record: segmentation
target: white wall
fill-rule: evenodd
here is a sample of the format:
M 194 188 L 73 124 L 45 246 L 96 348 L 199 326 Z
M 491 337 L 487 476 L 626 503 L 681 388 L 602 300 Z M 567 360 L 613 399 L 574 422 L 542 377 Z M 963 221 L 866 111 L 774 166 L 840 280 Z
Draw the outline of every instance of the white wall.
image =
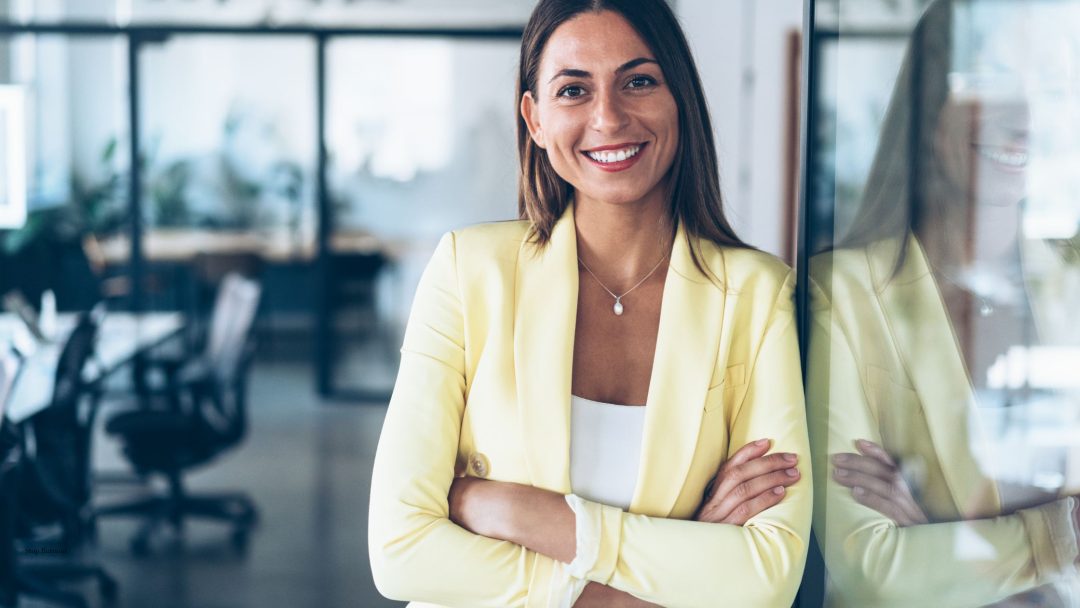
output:
M 776 255 L 783 250 L 784 172 L 786 50 L 788 33 L 802 28 L 803 0 L 678 0 L 676 8 L 695 55 L 709 101 L 719 149 L 722 185 L 729 215 L 740 235 L 750 243 Z

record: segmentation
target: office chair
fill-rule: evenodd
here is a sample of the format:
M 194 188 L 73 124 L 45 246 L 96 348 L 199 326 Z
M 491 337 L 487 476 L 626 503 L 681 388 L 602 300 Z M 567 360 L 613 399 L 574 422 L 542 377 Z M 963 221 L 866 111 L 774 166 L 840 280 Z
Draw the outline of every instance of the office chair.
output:
M 50 406 L 20 424 L 17 429 L 21 454 L 11 488 L 15 496 L 15 534 L 26 550 L 16 558 L 15 580 L 17 592 L 40 597 L 65 605 L 79 607 L 87 605 L 81 596 L 49 586 L 47 582 L 96 578 L 102 598 L 108 601 L 115 599 L 117 591 L 116 581 L 96 564 L 80 563 L 67 558 L 31 554 L 42 543 L 66 551 L 82 544 L 90 516 L 89 503 L 90 496 L 89 469 L 93 403 L 87 404 L 85 397 L 97 390 L 84 381 L 83 372 L 94 351 L 99 323 L 98 314 L 82 313 L 62 350 L 57 365 L 53 395 Z M 38 535 L 39 529 L 60 524 L 61 534 L 43 538 Z
M 169 523 L 178 533 L 182 532 L 184 518 L 199 517 L 230 522 L 233 526 L 232 542 L 239 552 L 246 551 L 250 531 L 257 519 L 257 511 L 252 499 L 241 493 L 190 495 L 184 487 L 183 476 L 186 471 L 208 463 L 241 443 L 247 432 L 246 393 L 247 378 L 255 351 L 251 331 L 261 291 L 257 283 L 233 274 L 225 278 L 220 289 L 204 353 L 183 366 L 176 376 L 174 391 L 163 405 L 145 407 L 113 415 L 106 423 L 106 432 L 122 441 L 124 454 L 138 475 L 162 475 L 168 482 L 168 493 L 96 509 L 96 516 L 136 516 L 147 518 L 131 541 L 131 549 L 137 556 L 149 553 L 151 536 L 163 523 Z
M 16 567 L 14 530 L 15 494 L 12 487 L 14 480 L 14 472 L 20 456 L 19 446 L 20 440 L 13 426 L 7 422 L 5 414 L 7 404 L 21 365 L 21 359 L 13 349 L 0 349 L 0 606 L 8 606 L 16 604 L 17 586 L 15 575 Z

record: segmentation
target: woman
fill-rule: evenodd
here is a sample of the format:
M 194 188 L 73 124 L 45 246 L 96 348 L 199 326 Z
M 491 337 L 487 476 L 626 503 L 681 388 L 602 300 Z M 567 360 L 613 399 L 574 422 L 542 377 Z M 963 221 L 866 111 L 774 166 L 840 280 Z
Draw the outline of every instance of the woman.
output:
M 1075 307 L 1079 294 L 1063 281 L 1064 261 L 1043 242 L 1024 239 L 1023 221 L 1031 113 L 1022 87 L 1024 43 L 1012 28 L 1022 29 L 1027 8 L 1017 3 L 935 1 L 916 26 L 885 120 L 862 206 L 840 247 L 811 261 L 811 274 L 821 291 L 810 345 L 809 396 L 817 484 L 815 519 L 832 582 L 829 604 L 848 606 L 1078 606 L 1076 499 L 1003 482 L 995 474 L 1007 460 L 1016 472 L 1042 441 L 1028 428 L 1020 446 L 986 441 L 976 412 L 1001 405 L 997 399 L 1014 399 L 1013 417 L 1022 411 L 1024 396 L 1004 389 L 997 377 L 1015 346 L 1077 343 L 1075 323 L 1052 323 L 1047 304 Z M 952 51 L 957 37 L 976 48 L 964 49 L 981 62 L 969 66 Z M 1064 400 L 1054 405 L 1076 411 L 1078 405 Z M 995 20 L 979 9 L 1003 11 Z M 959 30 L 978 23 L 977 32 Z
M 438 605 L 499 606 L 789 606 L 797 589 L 806 552 L 811 500 L 807 476 L 798 466 L 808 450 L 791 295 L 792 273 L 780 262 L 740 243 L 723 216 L 710 126 L 698 76 L 678 23 L 664 1 L 542 0 L 525 29 L 519 72 L 520 205 L 525 220 L 471 227 L 445 235 L 421 281 L 404 341 L 401 367 L 378 448 L 372 483 L 369 540 L 375 584 L 387 596 Z

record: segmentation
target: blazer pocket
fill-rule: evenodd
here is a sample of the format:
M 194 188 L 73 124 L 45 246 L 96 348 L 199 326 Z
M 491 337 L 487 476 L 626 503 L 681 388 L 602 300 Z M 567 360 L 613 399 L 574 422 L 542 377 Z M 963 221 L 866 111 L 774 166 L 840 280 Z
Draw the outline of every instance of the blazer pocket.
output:
M 710 386 L 707 392 L 704 408 L 705 412 L 710 412 L 732 401 L 746 385 L 745 370 L 745 364 L 737 364 L 727 367 L 720 382 Z

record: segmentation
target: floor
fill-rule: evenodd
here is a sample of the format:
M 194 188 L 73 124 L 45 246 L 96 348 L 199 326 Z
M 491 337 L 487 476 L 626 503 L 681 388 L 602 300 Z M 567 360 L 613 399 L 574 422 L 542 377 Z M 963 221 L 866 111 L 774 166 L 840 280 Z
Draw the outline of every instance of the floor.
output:
M 382 598 L 374 587 L 367 558 L 366 519 L 372 462 L 386 404 L 321 403 L 314 394 L 311 369 L 302 363 L 260 362 L 254 367 L 250 398 L 250 432 L 245 445 L 189 478 L 189 490 L 246 490 L 259 505 L 261 522 L 254 535 L 246 558 L 232 550 L 225 527 L 209 523 L 193 523 L 187 528 L 183 541 L 167 537 L 156 539 L 155 550 L 150 557 L 134 558 L 127 543 L 136 524 L 118 518 L 101 521 L 99 547 L 90 551 L 120 583 L 119 606 L 164 608 L 387 607 L 404 605 Z M 95 439 L 95 467 L 110 471 L 124 471 L 124 462 L 115 445 L 98 432 Z M 99 503 L 140 492 L 138 486 L 118 484 L 102 487 L 97 496 Z M 92 585 L 85 588 L 85 595 L 100 606 Z M 20 607 L 29 608 L 47 604 L 24 600 Z

